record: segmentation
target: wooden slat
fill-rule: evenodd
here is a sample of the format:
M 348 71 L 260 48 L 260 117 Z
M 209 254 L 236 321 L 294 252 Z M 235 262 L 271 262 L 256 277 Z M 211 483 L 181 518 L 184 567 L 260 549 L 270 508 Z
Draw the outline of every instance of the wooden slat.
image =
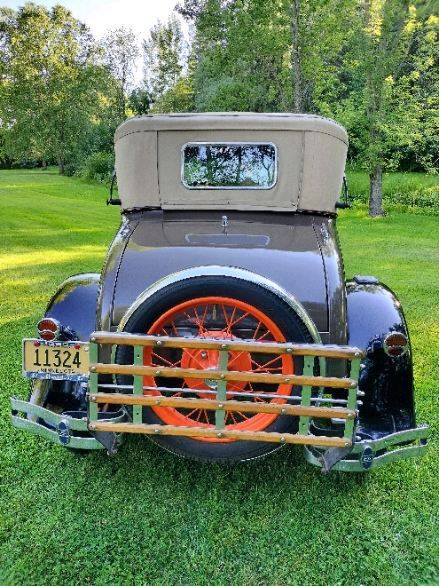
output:
M 339 346 L 312 344 L 270 343 L 247 341 L 219 341 L 214 339 L 156 336 L 141 335 L 125 333 L 94 332 L 90 340 L 102 344 L 132 345 L 143 346 L 158 346 L 170 348 L 214 349 L 218 350 L 225 349 L 232 351 L 249 351 L 258 353 L 277 354 L 288 354 L 300 356 L 317 356 L 331 358 L 349 359 L 362 357 L 364 354 L 359 348 L 346 346 Z
M 97 421 L 89 424 L 89 430 L 94 431 L 156 435 L 213 438 L 221 438 L 246 441 L 253 441 L 320 446 L 325 447 L 348 447 L 352 445 L 351 441 L 342 438 L 336 437 L 290 434 L 288 433 L 283 434 L 275 432 L 258 432 L 230 430 L 227 429 L 219 431 L 214 428 L 192 427 L 165 425 L 137 424 L 129 423 L 112 423 L 109 421 Z
M 150 396 L 142 396 L 118 393 L 98 393 L 89 395 L 89 401 L 104 404 L 153 406 L 213 410 L 236 411 L 254 413 L 268 413 L 272 414 L 326 418 L 355 419 L 356 411 L 338 407 L 324 407 L 293 405 L 274 403 L 257 403 L 249 401 L 241 401 L 231 400 L 221 401 L 213 399 L 184 398 L 176 397 Z
M 319 387 L 342 388 L 352 388 L 356 387 L 356 383 L 353 379 L 332 377 L 289 375 L 258 373 L 250 371 L 229 371 L 188 369 L 164 367 L 157 367 L 111 364 L 98 363 L 90 365 L 90 373 L 111 374 L 134 375 L 171 378 L 184 378 L 252 382 L 271 384 L 279 384 L 306 385 Z

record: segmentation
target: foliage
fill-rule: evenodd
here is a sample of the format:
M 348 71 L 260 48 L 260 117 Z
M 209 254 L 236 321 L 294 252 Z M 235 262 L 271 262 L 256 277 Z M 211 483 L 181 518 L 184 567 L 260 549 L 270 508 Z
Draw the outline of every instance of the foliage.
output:
M 150 30 L 148 38 L 143 41 L 144 60 L 145 86 L 154 102 L 177 84 L 183 72 L 183 65 L 182 60 L 184 53 L 184 41 L 180 23 L 175 16 L 171 16 L 167 22 L 163 24 L 159 22 Z
M 16 12 L 6 9 L 0 9 L 0 43 L 3 48 L 2 71 L 2 81 L 0 89 L 0 117 L 2 122 L 1 135 L 4 150 L 11 158 L 39 158 L 45 160 L 56 160 L 62 173 L 77 146 L 85 137 L 97 116 L 105 106 L 102 90 L 108 80 L 105 70 L 98 65 L 97 48 L 87 28 L 73 17 L 67 9 L 58 5 L 49 11 L 43 7 L 28 3 Z
M 383 169 L 397 169 L 401 162 L 407 168 L 435 170 L 437 166 L 437 105 L 438 69 L 434 67 L 437 50 L 435 27 L 438 21 L 429 2 L 418 2 L 414 5 L 407 0 L 302 0 L 186 0 L 177 8 L 180 13 L 194 24 L 195 34 L 192 56 L 193 84 L 196 110 L 309 111 L 333 117 L 346 125 L 351 135 L 350 157 L 370 172 L 372 201 L 376 202 L 373 213 L 381 213 L 380 194 Z
M 101 44 L 95 41 L 86 27 L 59 5 L 51 10 L 29 3 L 16 11 L 5 8 L 0 9 L 0 166 L 59 164 L 60 171 L 71 174 L 88 167 L 85 162 L 94 152 L 111 153 L 114 129 L 126 116 L 165 112 L 198 111 L 306 111 L 332 117 L 345 125 L 350 135 L 349 161 L 370 174 L 372 213 L 380 214 L 382 172 L 400 170 L 437 172 L 439 68 L 437 61 L 437 0 L 182 0 L 168 21 L 154 25 L 142 43 L 144 78 L 139 87 L 133 87 L 133 70 L 138 54 L 138 43 L 132 31 L 123 27 L 109 32 Z M 433 203 L 435 195 L 424 192 L 397 200 Z M 180 17 L 186 18 L 190 29 L 189 39 L 183 31 Z
M 0 367 L 0 582 L 5 585 L 90 584 L 260 585 L 309 584 L 315 586 L 436 584 L 439 576 L 437 519 L 438 415 L 436 390 L 439 384 L 439 326 L 437 218 L 396 213 L 374 221 L 357 209 L 343 214 L 337 221 L 344 253 L 346 274 L 375 274 L 399 294 L 409 324 L 414 353 L 417 417 L 433 426 L 428 453 L 423 460 L 398 462 L 370 473 L 367 477 L 337 473 L 324 476 L 304 462 L 302 448 L 290 446 L 267 458 L 232 467 L 206 465 L 173 457 L 142 437 L 127 437 L 117 458 L 96 453 L 82 458 L 12 428 L 9 419 L 9 395 L 27 398 L 28 384 L 21 376 L 21 338 L 34 335 L 35 325 L 53 292 L 66 277 L 74 273 L 99 271 L 120 218 L 118 209 L 104 204 L 108 190 L 102 186 L 56 175 L 54 171 L 0 171 L 0 212 L 3 224 L 0 259 L 3 278 L 0 283 L 0 337 L 2 352 Z
M 399 208 L 418 213 L 439 215 L 439 180 L 438 175 L 417 173 L 397 173 L 393 172 L 383 174 L 383 199 L 384 207 L 387 211 Z M 369 195 L 369 181 L 368 176 L 365 172 L 348 169 L 347 175 L 350 197 L 354 203 L 368 204 Z
M 136 115 L 143 115 L 148 113 L 150 109 L 151 103 L 151 97 L 149 93 L 146 89 L 142 88 L 134 88 L 129 96 L 128 103 L 129 109 Z
M 136 60 L 139 54 L 139 50 L 136 37 L 133 31 L 124 27 L 120 27 L 109 32 L 102 42 L 104 57 L 104 62 L 108 69 L 111 77 L 115 83 L 115 108 L 118 122 L 122 122 L 126 116 L 126 97 L 131 86 L 133 77 L 133 73 Z
M 102 182 L 108 182 L 111 178 L 114 167 L 114 157 L 113 153 L 99 151 L 90 154 L 84 163 L 80 174 L 85 178 L 90 180 L 94 180 Z
M 173 86 L 162 94 L 156 101 L 151 108 L 152 113 L 188 112 L 193 111 L 195 106 L 194 101 L 194 93 L 191 81 L 191 79 L 187 77 L 181 77 Z

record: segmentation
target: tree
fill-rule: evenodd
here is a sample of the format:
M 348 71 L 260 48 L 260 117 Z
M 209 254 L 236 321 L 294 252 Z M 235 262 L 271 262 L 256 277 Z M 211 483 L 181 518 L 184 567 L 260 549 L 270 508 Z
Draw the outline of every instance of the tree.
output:
M 140 87 L 133 89 L 129 96 L 128 103 L 129 107 L 135 115 L 143 115 L 148 113 L 150 109 L 151 103 L 151 97 L 149 93 L 146 89 Z
M 319 112 L 334 94 L 338 80 L 337 73 L 338 57 L 350 37 L 349 28 L 355 0 L 231 0 L 187 0 L 177 10 L 194 24 L 196 30 L 193 51 L 196 64 L 194 70 L 194 88 L 197 109 L 219 110 L 224 109 L 266 111 L 303 111 Z
M 105 72 L 97 64 L 97 48 L 87 28 L 72 16 L 68 10 L 58 5 L 49 11 L 43 7 L 29 3 L 15 12 L 0 8 L 0 43 L 3 49 L 2 70 L 2 82 L 0 94 L 0 115 L 3 131 L 4 149 L 12 158 L 56 159 L 60 173 L 64 173 L 66 165 L 76 147 L 86 135 L 91 124 L 102 104 L 101 91 L 106 82 Z
M 339 117 L 351 130 L 351 140 L 357 152 L 357 159 L 369 173 L 370 183 L 369 212 L 371 216 L 383 216 L 382 193 L 383 167 L 395 168 L 405 150 L 412 148 L 422 133 L 422 109 L 419 97 L 420 62 L 414 58 L 413 45 L 421 24 L 417 17 L 416 8 L 406 0 L 360 0 L 358 19 L 353 25 L 356 31 L 350 52 L 351 66 L 350 92 L 345 99 L 341 99 L 335 109 Z M 428 60 L 422 59 L 428 70 Z
M 144 63 L 144 83 L 153 101 L 157 101 L 166 92 L 176 85 L 183 72 L 183 62 L 185 51 L 185 45 L 181 26 L 178 20 L 175 16 L 171 16 L 169 20 L 164 24 L 159 22 L 151 29 L 148 39 L 143 41 Z
M 115 104 L 117 118 L 120 123 L 126 116 L 127 97 L 133 77 L 133 73 L 136 60 L 139 54 L 139 50 L 136 37 L 133 31 L 124 27 L 120 27 L 109 32 L 102 42 L 102 46 L 104 51 L 104 62 L 116 83 Z
M 163 93 L 154 104 L 152 108 L 153 112 L 167 113 L 172 112 L 189 112 L 194 110 L 194 94 L 191 79 L 188 77 L 181 77 L 174 85 Z

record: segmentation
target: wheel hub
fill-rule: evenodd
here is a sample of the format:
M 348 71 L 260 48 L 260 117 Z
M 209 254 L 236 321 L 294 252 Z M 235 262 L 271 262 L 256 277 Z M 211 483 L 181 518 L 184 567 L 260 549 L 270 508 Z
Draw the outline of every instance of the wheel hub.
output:
M 184 349 L 182 354 L 181 367 L 185 369 L 190 368 L 206 370 L 218 370 L 220 354 L 218 350 L 202 350 Z M 249 352 L 235 352 L 229 352 L 228 370 L 245 371 L 250 371 L 252 364 L 251 356 Z M 207 393 L 203 393 L 203 390 L 215 390 L 217 386 L 217 380 L 206 380 L 189 378 L 184 380 L 188 387 L 196 390 L 198 395 L 202 398 L 214 399 L 214 395 Z M 207 330 L 199 337 L 204 338 L 227 340 L 232 340 L 233 336 L 227 332 L 221 331 Z M 227 390 L 240 391 L 244 390 L 246 383 L 236 381 L 227 385 Z

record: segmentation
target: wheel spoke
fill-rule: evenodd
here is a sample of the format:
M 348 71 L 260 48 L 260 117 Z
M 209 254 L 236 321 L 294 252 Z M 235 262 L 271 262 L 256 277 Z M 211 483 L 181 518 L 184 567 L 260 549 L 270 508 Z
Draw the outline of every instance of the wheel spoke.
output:
M 233 321 L 237 310 L 236 305 L 233 309 L 229 320 L 226 319 L 227 326 L 226 331 L 227 335 L 231 333 L 231 329 L 233 325 Z
M 231 411 L 229 411 L 228 414 L 232 420 L 234 424 L 237 424 L 237 421 L 235 417 L 233 412 Z
M 249 315 L 249 312 L 244 312 L 242 316 L 238 318 L 233 322 L 230 324 L 230 328 L 229 333 L 231 333 L 232 328 L 238 323 L 242 321 L 243 319 Z
M 271 334 L 271 333 L 268 329 L 263 335 L 258 338 L 257 337 L 257 341 L 259 341 L 265 339 L 266 339 L 267 335 Z
M 187 415 L 188 418 L 190 418 L 192 414 L 197 412 L 198 410 L 199 409 L 195 409 L 193 410 L 189 413 Z
M 194 312 L 196 320 L 197 325 L 199 329 L 199 334 L 203 334 L 206 331 L 204 327 L 204 321 L 205 320 L 201 321 L 197 311 L 195 307 L 194 309 Z
M 198 359 L 194 354 L 196 351 L 197 350 L 190 351 L 192 350 L 187 349 L 187 353 L 190 355 L 191 359 L 195 361 L 202 371 L 203 369 L 204 371 L 204 366 Z
M 281 360 L 281 358 L 280 356 L 276 356 L 276 357 L 270 360 L 263 364 L 261 364 L 257 363 L 252 357 L 252 362 L 253 362 L 261 369 L 266 368 L 277 361 Z M 281 366 L 277 368 L 282 368 L 282 366 Z
M 179 333 L 174 321 L 172 321 L 170 325 L 172 330 L 173 330 L 176 336 L 179 337 Z
M 263 322 L 259 321 L 254 333 L 253 338 L 253 340 L 257 339 L 257 335 L 262 324 L 262 323 Z
M 236 415 L 237 414 L 243 418 L 244 420 L 248 420 L 250 418 L 243 413 L 238 411 L 236 411 Z
M 153 356 L 158 359 L 163 361 L 166 364 L 171 367 L 176 367 L 181 361 L 181 359 L 180 359 L 175 363 L 172 362 L 160 355 L 154 352 L 152 352 L 152 356 Z

